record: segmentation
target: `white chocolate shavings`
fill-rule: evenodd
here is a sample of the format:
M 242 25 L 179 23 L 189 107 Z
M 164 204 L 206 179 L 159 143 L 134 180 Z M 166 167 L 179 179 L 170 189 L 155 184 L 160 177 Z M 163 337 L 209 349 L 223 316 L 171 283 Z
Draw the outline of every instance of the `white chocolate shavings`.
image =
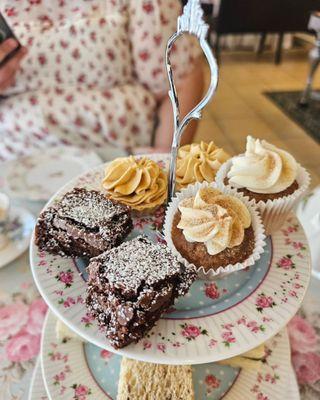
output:
M 137 292 L 140 286 L 144 284 L 151 286 L 159 282 L 180 274 L 182 270 L 181 265 L 176 258 L 166 246 L 162 244 L 155 244 L 145 237 L 140 236 L 115 248 L 100 256 L 103 260 L 103 276 L 108 280 L 110 284 L 117 288 Z

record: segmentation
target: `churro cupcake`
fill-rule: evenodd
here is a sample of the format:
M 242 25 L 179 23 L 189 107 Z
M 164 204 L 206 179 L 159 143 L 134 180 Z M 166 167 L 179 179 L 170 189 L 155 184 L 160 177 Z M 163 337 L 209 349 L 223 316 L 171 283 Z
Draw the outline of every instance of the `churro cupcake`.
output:
M 223 163 L 227 161 L 230 157 L 223 149 L 219 148 L 212 141 L 209 143 L 202 142 L 199 144 L 195 143 L 190 145 L 183 146 L 179 149 L 177 161 L 177 170 L 176 174 L 177 188 L 180 189 L 192 184 L 205 181 L 210 183 L 214 181 L 217 172 Z
M 218 274 L 231 272 L 253 265 L 263 251 L 264 243 L 264 229 L 258 212 L 244 196 L 233 189 L 218 190 L 216 184 L 200 183 L 184 189 L 174 198 L 167 211 L 165 223 L 165 237 L 168 245 L 177 256 L 179 260 L 185 264 L 191 264 L 197 268 L 199 277 L 205 279 L 213 278 Z
M 141 158 L 136 158 L 131 156 L 124 158 L 119 158 L 109 163 L 106 169 L 102 185 L 106 192 L 108 197 L 114 200 L 131 207 L 132 209 L 140 212 L 145 211 L 151 211 L 163 204 L 167 196 L 167 174 L 161 169 L 157 163 L 145 157 Z
M 268 234 L 270 234 L 281 227 L 290 213 L 309 186 L 310 180 L 308 173 L 296 161 L 292 155 L 285 151 L 278 148 L 264 140 L 255 139 L 248 135 L 246 150 L 244 154 L 235 157 L 225 163 L 218 172 L 216 179 L 219 187 L 231 187 L 236 189 L 255 202 L 261 214 Z

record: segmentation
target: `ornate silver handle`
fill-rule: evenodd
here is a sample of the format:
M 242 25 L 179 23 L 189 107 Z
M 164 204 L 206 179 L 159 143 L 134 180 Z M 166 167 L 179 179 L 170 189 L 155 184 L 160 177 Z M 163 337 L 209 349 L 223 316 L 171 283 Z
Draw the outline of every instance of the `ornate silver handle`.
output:
M 174 131 L 171 154 L 169 174 L 168 193 L 167 203 L 169 203 L 174 195 L 176 180 L 176 163 L 178 151 L 182 134 L 185 128 L 192 119 L 201 119 L 201 113 L 203 109 L 208 103 L 214 94 L 216 90 L 218 82 L 218 66 L 211 49 L 206 39 L 209 27 L 204 21 L 203 16 L 203 12 L 199 0 L 189 0 L 187 4 L 184 8 L 183 13 L 178 19 L 178 24 L 177 31 L 168 41 L 166 52 L 166 60 L 167 72 L 170 86 L 169 95 L 172 104 L 174 120 Z M 207 59 L 210 68 L 211 74 L 210 86 L 205 96 L 196 107 L 192 110 L 180 121 L 180 113 L 178 96 L 173 77 L 173 73 L 170 58 L 170 52 L 176 40 L 185 33 L 191 34 L 197 37 L 201 47 Z

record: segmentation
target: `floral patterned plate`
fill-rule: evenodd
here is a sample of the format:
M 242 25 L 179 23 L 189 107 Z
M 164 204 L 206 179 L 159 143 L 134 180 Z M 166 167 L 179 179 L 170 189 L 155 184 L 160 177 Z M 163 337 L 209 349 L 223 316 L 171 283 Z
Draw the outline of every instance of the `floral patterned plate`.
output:
M 11 208 L 9 218 L 9 220 L 6 224 L 5 229 L 5 233 L 8 238 L 8 244 L 4 248 L 0 249 L 0 268 L 5 266 L 14 260 L 27 250 L 29 246 L 30 240 L 31 235 L 35 224 L 35 219 L 29 211 L 21 208 Z
M 51 399 L 72 400 L 91 400 L 116 399 L 121 357 L 88 343 L 84 343 L 75 339 L 62 342 L 57 341 L 55 334 L 56 319 L 53 314 L 49 312 L 43 333 L 41 355 L 43 374 L 46 384 L 47 391 Z M 196 400 L 203 400 L 208 399 L 215 400 L 223 399 L 228 400 L 244 399 L 251 400 L 273 400 L 286 398 L 288 381 L 290 373 L 290 352 L 288 338 L 285 330 L 266 343 L 266 355 L 265 362 L 260 370 L 243 370 L 213 363 L 193 366 L 193 380 Z M 295 395 L 290 400 L 298 400 Z
M 47 392 L 45 386 L 45 384 L 43 378 L 40 360 L 40 357 L 39 357 L 36 364 L 31 381 L 28 398 L 28 400 L 48 400 Z
M 63 185 L 71 179 L 89 169 L 100 164 L 101 160 L 95 153 L 90 151 L 73 147 L 54 147 L 56 148 L 43 149 L 32 154 L 3 164 L 1 175 L 4 178 L 6 190 L 11 197 L 16 198 L 21 198 L 25 200 L 40 201 L 46 201 Z
M 223 277 L 213 282 L 198 281 L 194 283 L 188 295 L 178 301 L 168 314 L 163 317 L 146 338 L 135 344 L 118 351 L 118 353 L 133 358 L 151 362 L 171 364 L 199 364 L 221 360 L 246 352 L 269 339 L 282 329 L 297 311 L 300 306 L 308 285 L 310 276 L 309 254 L 304 232 L 293 215 L 278 233 L 268 240 L 265 252 L 257 263 L 250 268 Z M 110 351 L 114 351 L 95 321 L 87 313 L 84 302 L 86 287 L 85 263 L 81 260 L 73 260 L 50 255 L 39 251 L 32 240 L 30 257 L 33 274 L 39 290 L 51 309 L 67 325 L 80 336 L 89 342 Z M 83 187 L 99 190 L 105 166 L 101 166 L 68 183 L 49 203 L 55 202 L 64 193 L 74 187 Z M 158 210 L 153 216 L 147 217 L 135 218 L 133 236 L 143 232 L 157 240 L 156 228 L 160 228 L 164 210 Z M 163 160 L 163 156 L 154 157 L 156 161 Z

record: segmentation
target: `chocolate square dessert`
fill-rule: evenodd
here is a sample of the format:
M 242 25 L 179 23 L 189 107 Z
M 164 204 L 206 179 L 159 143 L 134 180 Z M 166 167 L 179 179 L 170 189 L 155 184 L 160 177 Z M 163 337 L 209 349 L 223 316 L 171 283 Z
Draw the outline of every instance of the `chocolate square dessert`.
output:
M 130 214 L 129 208 L 114 202 L 107 198 L 102 194 L 96 191 L 89 191 L 85 189 L 76 188 L 65 195 L 59 203 L 49 208 L 42 213 L 39 218 L 35 230 L 35 242 L 39 248 L 52 254 L 58 254 L 64 256 L 94 257 L 120 244 L 123 239 L 129 234 L 132 229 L 132 220 Z
M 133 342 L 138 342 L 155 324 L 160 318 L 161 314 L 169 308 L 177 297 L 185 295 L 196 278 L 195 270 L 181 265 L 168 247 L 162 244 L 154 244 L 144 236 L 140 236 L 106 252 L 97 257 L 92 259 L 88 267 L 89 278 L 86 303 L 89 310 L 95 317 L 101 327 L 105 328 L 106 335 L 114 348 L 122 348 Z

